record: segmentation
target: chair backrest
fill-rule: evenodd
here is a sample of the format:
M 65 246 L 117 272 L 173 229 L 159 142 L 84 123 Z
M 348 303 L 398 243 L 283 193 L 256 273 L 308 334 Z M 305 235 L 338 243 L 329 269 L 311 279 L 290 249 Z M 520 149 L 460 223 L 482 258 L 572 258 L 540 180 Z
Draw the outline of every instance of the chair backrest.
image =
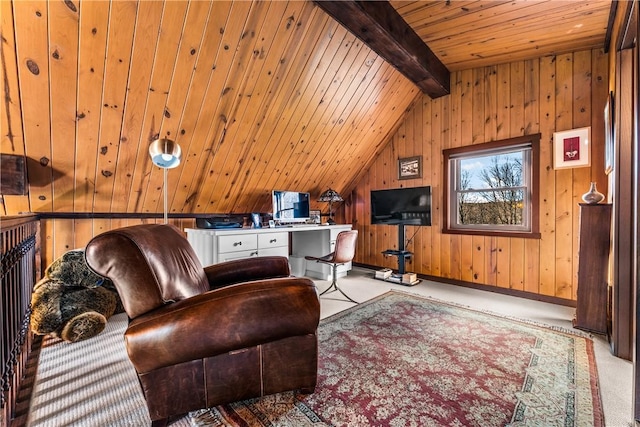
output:
M 88 244 L 85 251 L 85 257 L 88 265 L 99 274 L 109 278 L 116 286 L 126 312 L 131 319 L 138 316 L 168 303 L 188 298 L 200 294 L 209 290 L 208 282 L 203 268 L 190 244 L 177 228 L 171 225 L 155 224 L 144 224 L 112 230 L 94 237 Z
M 358 230 L 351 230 L 349 231 L 342 231 L 337 236 L 335 246 L 333 263 L 339 264 L 351 262 L 355 254 L 356 245 L 358 234 Z

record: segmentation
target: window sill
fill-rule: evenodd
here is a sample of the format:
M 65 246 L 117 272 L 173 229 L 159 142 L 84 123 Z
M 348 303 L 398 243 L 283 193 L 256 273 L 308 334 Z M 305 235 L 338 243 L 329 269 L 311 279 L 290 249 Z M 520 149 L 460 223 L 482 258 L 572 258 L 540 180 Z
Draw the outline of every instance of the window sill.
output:
M 524 232 L 508 231 L 500 232 L 502 231 L 468 230 L 463 230 L 443 228 L 442 231 L 443 234 L 454 234 L 461 235 L 482 236 L 506 237 L 517 238 L 541 239 L 541 233 L 537 232 Z

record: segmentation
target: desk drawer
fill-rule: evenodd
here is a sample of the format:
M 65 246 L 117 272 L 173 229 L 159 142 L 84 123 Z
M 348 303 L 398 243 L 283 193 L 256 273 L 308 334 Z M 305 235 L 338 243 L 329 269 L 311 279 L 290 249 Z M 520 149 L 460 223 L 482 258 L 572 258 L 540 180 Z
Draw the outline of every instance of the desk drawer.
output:
M 276 247 L 281 247 L 285 246 L 288 247 L 289 243 L 289 232 L 282 232 L 280 233 L 270 233 L 258 234 L 258 248 L 261 250 Z
M 233 252 L 257 250 L 257 238 L 256 234 L 239 234 L 235 235 L 226 235 L 218 236 L 218 253 L 220 254 L 229 252 Z
M 235 260 L 240 259 L 244 259 L 258 256 L 258 252 L 256 248 L 256 250 L 246 250 L 234 252 L 222 253 L 219 256 L 219 262 L 223 262 Z

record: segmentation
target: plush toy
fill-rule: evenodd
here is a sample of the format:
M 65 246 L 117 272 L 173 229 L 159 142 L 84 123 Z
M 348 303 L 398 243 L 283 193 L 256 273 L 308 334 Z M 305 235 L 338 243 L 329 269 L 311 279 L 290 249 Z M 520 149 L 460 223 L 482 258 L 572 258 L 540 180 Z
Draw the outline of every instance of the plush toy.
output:
M 116 290 L 111 281 L 96 274 L 86 264 L 83 250 L 72 250 L 64 254 L 56 260 L 46 269 L 44 277 L 35 285 L 32 297 L 31 329 L 35 334 L 42 335 L 50 334 L 69 342 L 75 342 L 90 338 L 102 332 L 106 325 L 107 319 L 117 312 L 122 312 L 123 308 Z

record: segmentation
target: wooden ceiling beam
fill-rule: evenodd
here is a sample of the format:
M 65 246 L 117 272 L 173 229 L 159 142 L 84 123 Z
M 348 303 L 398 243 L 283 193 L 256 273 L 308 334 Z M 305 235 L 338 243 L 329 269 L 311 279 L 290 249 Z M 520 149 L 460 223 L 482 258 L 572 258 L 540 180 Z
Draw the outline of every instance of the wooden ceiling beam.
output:
M 441 97 L 450 93 L 450 72 L 446 67 L 392 6 L 388 1 L 329 0 L 314 0 L 314 3 L 359 38 L 373 50 L 419 87 L 423 92 L 433 98 Z

